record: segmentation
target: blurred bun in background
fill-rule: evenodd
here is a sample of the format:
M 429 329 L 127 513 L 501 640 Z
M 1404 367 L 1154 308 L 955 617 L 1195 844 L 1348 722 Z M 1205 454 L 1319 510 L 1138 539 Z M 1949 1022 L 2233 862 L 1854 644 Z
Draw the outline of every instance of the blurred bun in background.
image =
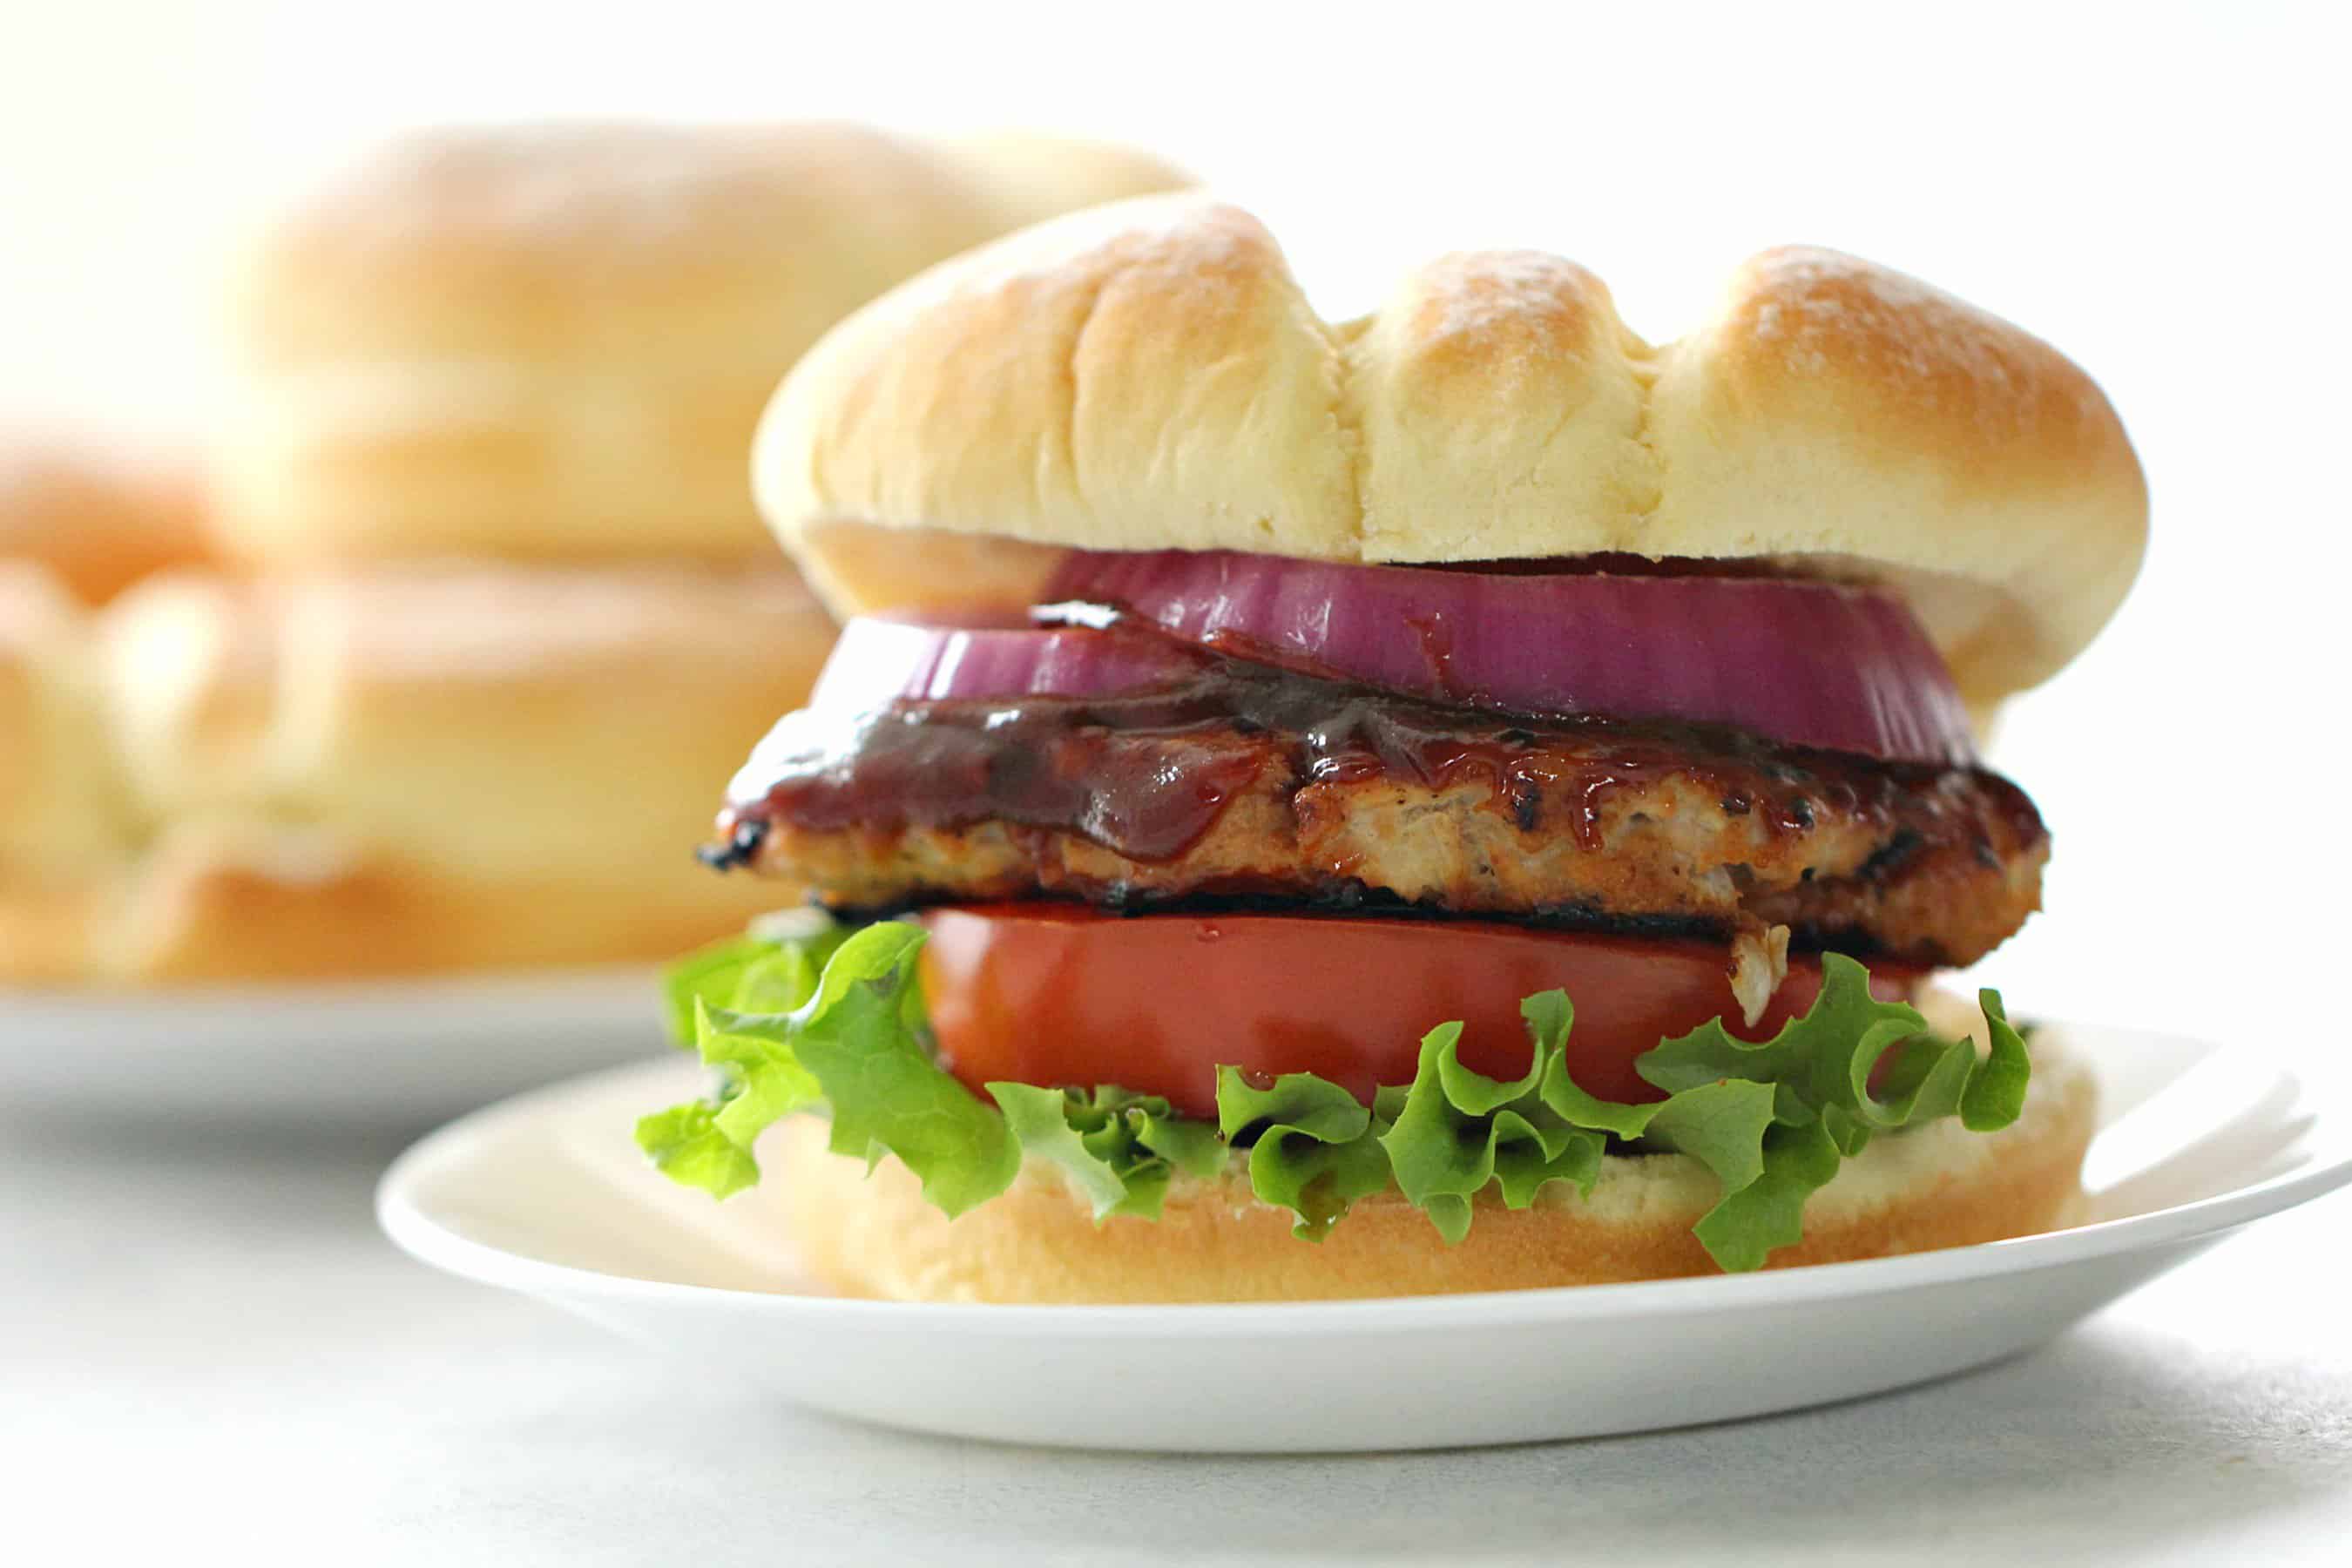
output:
M 150 572 L 204 560 L 208 552 L 196 465 L 185 456 L 173 457 L 143 449 L 131 456 L 104 454 L 93 437 L 0 434 L 0 560 L 38 561 L 55 573 L 65 587 L 86 603 L 102 604 Z
M 45 982 L 77 977 L 84 967 L 87 935 L 100 902 L 131 852 L 130 828 L 98 701 L 94 642 L 88 615 L 55 572 L 33 560 L 0 560 L 0 982 Z
M 233 309 L 250 404 L 222 455 L 223 539 L 236 553 L 272 563 L 457 552 L 538 559 L 670 553 L 719 561 L 771 555 L 744 479 L 752 429 L 780 375 L 834 321 L 918 271 L 997 236 L 1073 207 L 1187 184 L 1173 167 L 1125 150 L 1013 133 L 944 144 L 842 123 L 721 128 L 605 123 L 435 132 L 392 146 L 290 211 L 253 247 Z
M 757 519 L 748 455 L 761 409 L 798 353 L 863 301 L 944 258 L 1067 207 L 1187 184 L 1180 171 L 1139 153 L 1029 134 L 928 142 L 840 123 L 718 128 L 607 123 L 437 131 L 394 144 L 288 211 L 256 238 L 230 306 L 231 347 L 242 389 L 219 436 L 199 541 L 194 491 L 52 466 L 5 492 L 0 574 L 0 981 L 140 984 L 392 975 L 650 960 L 737 930 L 777 895 L 696 864 L 722 781 L 778 714 L 801 705 L 835 627 Z
M 486 564 L 407 567 L 237 584 L 194 574 L 157 578 L 120 601 L 100 620 L 100 659 L 135 821 L 152 848 L 95 961 L 107 973 L 140 981 L 378 973 L 625 959 L 700 939 L 761 909 L 760 890 L 709 876 L 688 853 L 709 823 L 712 788 L 783 701 L 800 699 L 830 642 L 831 621 L 791 575 L 650 565 L 639 571 Z
M 1022 128 L 1001 128 L 946 138 L 945 148 L 965 164 L 965 177 L 987 188 L 1002 233 L 1121 199 L 1188 188 L 1199 184 L 1189 174 L 1154 155 L 1122 144 L 1074 138 Z

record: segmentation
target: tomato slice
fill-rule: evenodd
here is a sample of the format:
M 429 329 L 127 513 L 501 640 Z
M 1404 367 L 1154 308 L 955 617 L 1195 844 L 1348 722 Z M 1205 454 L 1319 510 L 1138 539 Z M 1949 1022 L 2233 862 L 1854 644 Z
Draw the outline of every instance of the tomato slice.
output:
M 1490 922 L 1252 914 L 1113 916 L 1074 906 L 1006 904 L 935 909 L 921 918 L 931 933 L 919 962 L 930 1018 L 946 1066 L 976 1093 L 991 1079 L 1063 1087 L 1110 1084 L 1166 1098 L 1183 1114 L 1213 1119 L 1216 1066 L 1223 1064 L 1266 1075 L 1312 1071 L 1368 1100 L 1378 1087 L 1412 1080 L 1421 1037 L 1442 1021 L 1463 1020 L 1461 1059 L 1486 1075 L 1510 1079 L 1527 1071 L 1532 1048 L 1518 1005 L 1533 992 L 1564 988 L 1576 1008 L 1567 1052 L 1570 1073 L 1588 1091 L 1612 1100 L 1643 1103 L 1662 1096 L 1633 1070 L 1635 1057 L 1718 1016 L 1741 1037 L 1763 1039 L 1812 1003 L 1821 984 L 1817 961 L 1792 957 L 1787 979 L 1755 1027 L 1741 1026 L 1728 984 L 1729 955 L 1726 944 L 1538 931 Z M 1874 974 L 1874 988 L 1891 998 L 1908 994 L 1919 973 L 1888 968 Z

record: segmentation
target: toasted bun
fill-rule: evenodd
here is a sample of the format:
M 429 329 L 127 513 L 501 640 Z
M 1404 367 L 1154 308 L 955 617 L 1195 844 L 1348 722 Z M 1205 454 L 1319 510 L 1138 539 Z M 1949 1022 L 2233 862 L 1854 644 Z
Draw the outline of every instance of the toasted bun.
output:
M 0 730 L 76 737 L 0 756 L 0 805 L 28 791 L 37 805 L 0 816 L 11 837 L 45 853 L 51 898 L 70 896 L 88 921 L 43 967 L 139 981 L 386 973 L 656 958 L 733 930 L 776 900 L 773 889 L 698 867 L 690 851 L 709 831 L 711 788 L 780 712 L 802 701 L 830 642 L 831 622 L 791 574 L 422 566 L 361 575 L 236 583 L 192 572 L 154 578 L 109 607 L 100 623 L 103 702 L 43 699 L 50 730 L 15 717 L 0 663 Z M 83 750 L 99 758 L 101 707 L 126 780 L 127 825 L 86 821 Z M 21 758 L 30 784 L 6 782 Z
M 1009 1192 L 950 1222 L 922 1198 L 917 1179 L 893 1157 L 866 1177 L 863 1162 L 827 1152 L 825 1124 L 805 1116 L 787 1122 L 761 1192 L 778 1207 L 808 1268 L 845 1293 L 908 1300 L 1100 1304 L 1307 1300 L 1517 1289 L 1716 1273 L 1689 1227 L 1715 1203 L 1715 1180 L 1685 1155 L 1609 1157 L 1591 1199 L 1554 1185 L 1524 1211 L 1482 1197 L 1467 1238 L 1449 1247 L 1427 1218 L 1393 1192 L 1358 1203 L 1318 1245 L 1294 1239 L 1287 1213 L 1256 1202 L 1239 1166 L 1214 1180 L 1177 1179 L 1158 1221 L 1117 1216 L 1099 1225 L 1053 1167 L 1032 1164 Z M 2040 1047 L 2027 1113 L 2000 1134 L 1969 1133 L 1953 1120 L 1874 1142 L 1808 1202 L 1802 1243 L 1772 1254 L 1774 1268 L 1888 1256 L 2030 1234 L 2070 1223 L 2080 1198 L 2079 1170 L 2095 1123 L 2095 1092 L 2088 1072 L 2059 1050 Z
M 1898 273 L 1823 249 L 1773 249 L 1746 262 L 1697 331 L 1657 348 L 1622 324 L 1601 281 L 1572 262 L 1534 252 L 1456 253 L 1418 269 L 1374 316 L 1333 326 L 1312 311 L 1273 237 L 1250 215 L 1196 195 L 1124 202 L 1041 226 L 933 269 L 861 310 L 825 336 L 784 382 L 762 421 L 753 460 L 761 507 L 836 613 L 956 598 L 972 560 L 919 542 L 879 572 L 877 531 L 912 529 L 1088 549 L 1229 549 L 1375 563 L 1449 563 L 1628 552 L 1652 557 L 1747 558 L 1888 583 L 1908 592 L 1970 700 L 1983 703 L 2046 677 L 2082 648 L 2121 601 L 2144 552 L 2147 499 L 2139 466 L 2112 407 L 2079 367 L 2024 331 Z M 978 574 L 978 592 L 1033 591 L 1054 557 L 1031 547 Z
M 742 458 L 760 409 L 783 371 L 823 330 L 862 301 L 934 262 L 1027 221 L 1052 202 L 1034 146 L 1013 152 L 1002 175 L 985 155 L 836 123 L 729 128 L 585 124 L 436 132 L 395 146 L 288 216 L 257 245 L 240 289 L 236 328 L 252 403 L 225 453 L 220 531 L 236 552 L 271 563 L 467 552 L 542 558 L 663 554 L 737 559 L 764 551 Z M 1102 184 L 1119 195 L 1181 183 L 1173 171 L 1102 149 L 1071 153 L 1124 163 Z
M 30 563 L 0 561 L 0 981 L 49 981 L 77 973 L 101 889 L 130 851 L 130 826 L 98 712 L 90 629 L 79 606 L 48 569 Z
M 75 595 L 89 604 L 102 603 L 153 571 L 201 561 L 207 552 L 196 481 L 192 474 L 166 463 L 120 463 L 66 442 L 18 440 L 0 454 L 0 560 L 32 560 L 47 564 Z

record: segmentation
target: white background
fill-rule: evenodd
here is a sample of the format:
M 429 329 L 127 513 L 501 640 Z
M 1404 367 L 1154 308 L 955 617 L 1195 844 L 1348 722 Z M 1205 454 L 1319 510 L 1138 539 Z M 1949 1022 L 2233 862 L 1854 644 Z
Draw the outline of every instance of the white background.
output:
M 2335 6 L 1719 7 L 1135 5 L 508 5 L 424 0 L 363 8 L 231 0 L 189 6 L 87 2 L 16 9 L 0 52 L 0 411 L 146 433 L 197 431 L 219 385 L 209 308 L 223 260 L 257 210 L 374 136 L 413 121 L 595 113 L 731 118 L 835 113 L 922 128 L 1027 121 L 1127 137 L 1170 151 L 1267 216 L 1330 312 L 1365 308 L 1402 265 L 1431 251 L 1494 242 L 1556 247 L 1600 269 L 1647 336 L 1673 336 L 1735 259 L 1774 241 L 1825 242 L 1916 271 L 2049 336 L 2099 375 L 2132 430 L 2153 481 L 2155 542 L 2139 588 L 2111 632 L 2057 684 L 2014 705 L 1995 757 L 2033 793 L 2057 834 L 2045 914 L 1985 967 L 2025 1009 L 2324 1044 L 2312 984 L 2345 942 L 2336 908 L 2352 840 L 2352 779 L 2344 774 L 2347 412 L 2345 32 Z

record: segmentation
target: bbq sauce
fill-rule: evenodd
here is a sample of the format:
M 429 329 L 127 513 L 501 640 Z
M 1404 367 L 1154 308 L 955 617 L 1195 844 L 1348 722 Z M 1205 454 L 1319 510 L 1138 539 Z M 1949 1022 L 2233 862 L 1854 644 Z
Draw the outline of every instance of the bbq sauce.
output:
M 761 743 L 731 784 L 713 864 L 748 859 L 770 823 L 811 831 L 962 828 L 991 820 L 1079 836 L 1140 863 L 1170 862 L 1197 842 L 1270 764 L 1285 770 L 1282 788 L 1390 777 L 1430 789 L 1477 784 L 1527 832 L 1563 831 L 1586 851 L 1600 849 L 1603 810 L 1612 793 L 1680 773 L 1711 790 L 1729 813 L 1752 816 L 1776 836 L 1810 830 L 1820 805 L 1846 814 L 1927 788 L 1951 770 L 1787 747 L 1723 726 L 1590 716 L 1540 718 L 1448 706 L 1183 644 L 1191 674 L 1150 690 L 1108 697 L 1030 696 L 1013 700 L 908 700 L 856 715 L 809 710 L 789 714 Z M 1999 780 L 2026 839 L 2042 832 L 2030 801 Z

